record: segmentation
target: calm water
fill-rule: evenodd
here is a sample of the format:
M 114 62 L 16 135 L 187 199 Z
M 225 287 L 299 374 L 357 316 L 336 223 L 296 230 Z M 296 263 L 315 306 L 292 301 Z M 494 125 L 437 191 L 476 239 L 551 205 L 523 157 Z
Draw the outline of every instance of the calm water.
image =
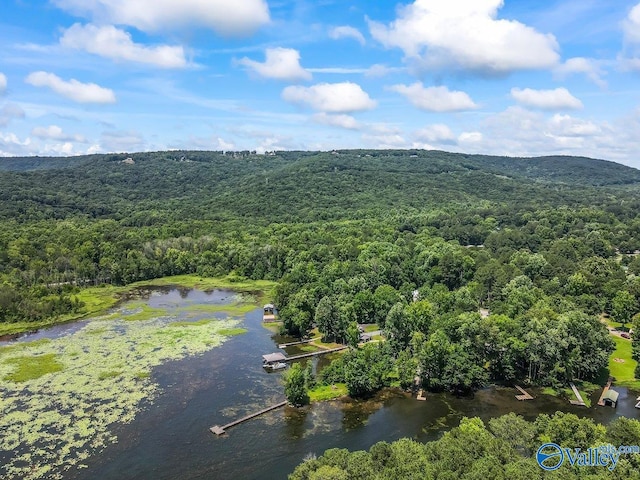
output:
M 459 399 L 448 395 L 430 395 L 425 403 L 396 392 L 386 392 L 378 398 L 369 402 L 339 401 L 314 405 L 302 410 L 287 408 L 275 411 L 230 429 L 225 436 L 216 437 L 207 430 L 214 424 L 221 425 L 283 399 L 282 372 L 268 373 L 261 368 L 261 355 L 277 351 L 277 344 L 283 340 L 263 327 L 261 321 L 262 310 L 258 308 L 245 316 L 244 326 L 249 332 L 232 338 L 223 345 L 203 355 L 165 364 L 155 369 L 151 379 L 162 387 L 162 393 L 132 423 L 115 427 L 119 442 L 87 461 L 89 468 L 67 474 L 69 479 L 274 479 L 285 478 L 309 453 L 320 454 L 328 448 L 367 449 L 378 441 L 410 437 L 423 441 L 434 439 L 459 422 L 463 416 L 478 416 L 485 420 L 513 411 L 531 420 L 539 413 L 552 413 L 558 410 L 576 413 L 606 423 L 620 414 L 638 419 L 640 411 L 633 408 L 635 396 L 621 388 L 618 409 L 596 407 L 588 409 L 571 406 L 567 401 L 541 395 L 532 401 L 520 402 L 515 399 L 516 390 L 491 388 L 479 392 L 472 398 Z M 231 301 L 234 294 L 228 291 L 203 292 L 192 290 L 166 289 L 152 293 L 148 301 L 152 307 L 183 307 L 205 303 L 225 304 Z M 70 334 L 82 326 L 82 322 L 53 328 L 20 338 L 19 341 Z

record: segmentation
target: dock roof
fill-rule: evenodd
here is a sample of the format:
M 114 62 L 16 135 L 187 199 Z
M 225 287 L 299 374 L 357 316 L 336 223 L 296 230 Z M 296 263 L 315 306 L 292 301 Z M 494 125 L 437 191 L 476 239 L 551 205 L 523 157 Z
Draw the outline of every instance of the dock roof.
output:
M 619 392 L 616 391 L 612 389 L 609 389 L 604 397 L 605 400 L 609 400 L 613 402 L 617 402 L 619 396 Z
M 277 362 L 279 362 L 286 359 L 285 355 L 279 352 L 276 353 L 266 354 L 262 356 L 263 360 L 268 363 Z

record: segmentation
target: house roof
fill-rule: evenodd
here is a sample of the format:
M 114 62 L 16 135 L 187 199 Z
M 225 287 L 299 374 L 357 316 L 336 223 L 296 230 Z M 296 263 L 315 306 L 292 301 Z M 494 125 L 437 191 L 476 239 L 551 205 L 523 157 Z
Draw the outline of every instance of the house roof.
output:
M 609 400 L 615 402 L 617 402 L 619 396 L 619 392 L 615 391 L 616 390 L 609 389 L 605 395 L 604 398 L 604 400 Z
M 272 304 L 265 304 L 263 308 L 266 309 L 273 309 L 276 307 Z
M 270 363 L 274 362 L 278 362 L 286 359 L 285 355 L 279 352 L 275 353 L 274 353 L 263 355 L 262 357 L 264 361 Z

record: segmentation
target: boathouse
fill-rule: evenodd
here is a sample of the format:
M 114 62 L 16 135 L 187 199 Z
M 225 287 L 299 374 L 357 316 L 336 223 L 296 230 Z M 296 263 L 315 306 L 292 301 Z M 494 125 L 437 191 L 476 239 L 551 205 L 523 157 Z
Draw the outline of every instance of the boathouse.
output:
M 275 312 L 275 306 L 272 304 L 266 304 L 263 308 L 263 322 L 271 322 L 276 321 Z
M 603 399 L 604 404 L 612 407 L 615 408 L 617 407 L 617 403 L 619 395 L 619 392 L 616 391 L 612 389 L 609 389 L 605 395 Z
M 287 357 L 283 354 L 279 352 L 276 353 L 266 354 L 262 356 L 263 360 L 263 366 L 272 366 L 278 363 L 283 362 Z

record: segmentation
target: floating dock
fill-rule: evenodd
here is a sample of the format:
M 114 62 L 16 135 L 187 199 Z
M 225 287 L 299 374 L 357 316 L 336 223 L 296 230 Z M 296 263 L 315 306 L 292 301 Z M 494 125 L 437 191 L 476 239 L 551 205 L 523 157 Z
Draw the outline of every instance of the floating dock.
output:
M 609 380 L 604 388 L 598 402 L 599 407 L 600 406 L 605 406 L 604 400 L 606 395 L 608 391 L 611 387 L 612 381 L 610 378 Z
M 522 401 L 528 400 L 532 400 L 534 397 L 521 387 L 517 385 L 513 385 L 517 390 L 521 392 L 521 394 L 519 395 L 515 395 L 516 399 Z
M 286 405 L 288 401 L 284 401 L 277 404 L 266 408 L 255 413 L 248 415 L 228 424 L 221 426 L 212 426 L 209 430 L 214 434 L 218 436 L 225 434 L 227 429 L 254 418 L 276 409 L 280 408 Z
M 577 400 L 569 400 L 572 405 L 582 406 L 586 406 L 586 405 L 578 390 L 573 382 L 570 382 L 570 386 L 573 391 L 574 395 L 576 396 Z

